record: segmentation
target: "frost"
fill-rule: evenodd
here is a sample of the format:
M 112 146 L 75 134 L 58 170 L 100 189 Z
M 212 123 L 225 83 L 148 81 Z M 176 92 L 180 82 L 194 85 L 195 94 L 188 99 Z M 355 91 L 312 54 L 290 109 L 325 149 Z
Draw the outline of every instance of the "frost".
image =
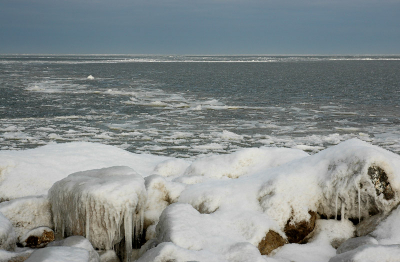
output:
M 68 236 L 75 235 L 85 236 L 92 244 L 96 248 L 109 250 L 112 249 L 124 239 L 125 243 L 125 257 L 129 260 L 132 248 L 132 241 L 140 239 L 143 228 L 143 216 L 147 195 L 144 183 L 144 179 L 133 170 L 127 167 L 111 167 L 102 169 L 85 171 L 72 174 L 66 178 L 55 183 L 49 191 L 49 198 L 52 206 L 53 216 L 56 231 Z

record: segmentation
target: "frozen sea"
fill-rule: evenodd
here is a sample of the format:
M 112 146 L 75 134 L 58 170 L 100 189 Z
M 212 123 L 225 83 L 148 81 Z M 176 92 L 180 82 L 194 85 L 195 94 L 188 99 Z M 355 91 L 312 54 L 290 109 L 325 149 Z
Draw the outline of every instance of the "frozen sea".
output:
M 297 148 L 314 153 L 345 140 L 355 137 L 400 154 L 400 56 L 175 56 L 107 55 L 0 55 L 0 150 L 12 150 L 34 148 L 45 144 L 78 141 L 97 142 L 116 146 L 135 153 L 147 153 L 177 157 L 190 158 L 203 154 L 232 152 L 242 148 L 263 146 Z

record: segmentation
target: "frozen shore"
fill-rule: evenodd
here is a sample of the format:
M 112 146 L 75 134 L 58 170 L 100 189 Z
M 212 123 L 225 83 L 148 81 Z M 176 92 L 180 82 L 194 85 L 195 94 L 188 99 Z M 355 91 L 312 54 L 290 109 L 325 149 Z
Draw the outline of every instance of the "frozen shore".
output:
M 298 149 L 264 147 L 243 149 L 229 154 L 197 157 L 192 160 L 133 153 L 108 145 L 80 142 L 50 145 L 22 151 L 0 151 L 0 261 L 92 261 L 244 261 L 295 262 L 378 261 L 400 261 L 400 156 L 357 139 L 351 139 L 312 155 Z

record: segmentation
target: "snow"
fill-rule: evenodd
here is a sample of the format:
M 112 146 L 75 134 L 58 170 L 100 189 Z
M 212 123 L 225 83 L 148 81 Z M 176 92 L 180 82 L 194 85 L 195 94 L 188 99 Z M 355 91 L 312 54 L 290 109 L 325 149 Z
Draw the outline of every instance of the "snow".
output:
M 100 257 L 91 244 L 87 239 L 82 236 L 72 236 L 62 240 L 56 241 L 54 241 L 48 244 L 47 247 L 61 246 L 74 247 L 81 248 L 87 250 L 89 253 L 89 262 L 98 262 L 100 261 Z
M 140 262 L 155 261 L 265 261 L 269 262 L 380 261 L 399 261 L 400 227 L 400 156 L 357 139 L 352 139 L 310 155 L 298 149 L 265 147 L 242 149 L 230 154 L 200 156 L 190 161 L 176 158 L 133 154 L 115 147 L 89 143 L 54 144 L 36 149 L 14 152 L 0 150 L 0 199 L 17 199 L 0 203 L 0 211 L 16 227 L 17 235 L 38 226 L 47 226 L 52 213 L 55 230 L 63 236 L 78 235 L 86 237 L 91 243 L 90 247 L 109 251 L 103 258 L 115 259 L 113 248 L 120 257 L 136 259 Z M 316 227 L 307 240 L 307 244 L 287 244 L 275 250 L 269 255 L 261 255 L 257 247 L 269 231 L 273 231 L 286 239 L 285 226 L 310 219 L 310 211 L 317 213 Z M 356 229 L 352 221 L 367 221 L 376 213 L 385 218 L 371 234 L 373 238 L 372 245 L 368 242 L 338 255 L 335 248 L 345 241 L 354 237 Z M 46 259 L 64 252 L 66 257 L 70 250 L 48 248 L 36 255 Z M 146 244 L 139 250 L 132 251 L 132 242 L 137 241 L 142 231 L 146 233 Z M 223 139 L 232 139 L 236 134 L 226 131 Z M 81 260 L 89 261 L 89 253 L 81 253 Z M 124 241 L 126 246 L 123 251 L 117 249 Z M 84 248 L 85 246 L 72 244 L 70 248 Z M 34 217 L 31 213 L 35 210 L 41 210 Z
M 128 166 L 134 169 L 143 176 L 151 175 L 156 165 L 170 158 L 143 154 L 134 154 L 118 148 L 111 146 L 93 143 L 81 142 L 74 142 L 72 143 L 47 145 L 38 148 L 20 151 L 0 151 L 0 201 L 35 195 L 45 195 L 52 185 L 56 182 L 75 172 L 108 167 L 113 166 Z
M 9 250 L 14 250 L 16 246 L 16 235 L 13 227 L 10 221 L 0 212 L 0 249 Z
M 49 190 L 49 199 L 52 206 L 53 217 L 56 231 L 68 236 L 75 235 L 84 235 L 91 242 L 94 247 L 107 250 L 112 249 L 124 238 L 126 256 L 130 257 L 132 246 L 132 239 L 139 238 L 143 227 L 143 216 L 147 195 L 144 183 L 144 179 L 132 169 L 128 167 L 111 167 L 101 169 L 85 171 L 74 173 L 63 179 L 55 183 Z

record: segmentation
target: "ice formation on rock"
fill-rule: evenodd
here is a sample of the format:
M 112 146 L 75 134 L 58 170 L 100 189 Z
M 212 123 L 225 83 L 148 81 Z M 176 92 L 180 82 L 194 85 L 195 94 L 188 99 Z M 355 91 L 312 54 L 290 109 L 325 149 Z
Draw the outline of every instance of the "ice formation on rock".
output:
M 89 257 L 89 252 L 83 248 L 63 246 L 58 246 L 54 247 L 51 247 L 40 249 L 35 250 L 29 257 L 25 262 L 55 262 L 53 261 L 62 262 L 90 262 Z
M 94 247 L 107 250 L 112 249 L 123 240 L 125 241 L 125 258 L 129 260 L 132 248 L 132 241 L 141 237 L 143 225 L 144 210 L 147 196 L 143 178 L 132 169 L 128 167 L 112 167 L 108 168 L 78 172 L 70 175 L 66 178 L 55 183 L 49 191 L 49 197 L 52 207 L 54 222 L 56 231 L 68 236 L 75 235 L 85 236 L 91 242 Z
M 0 249 L 9 250 L 14 250 L 16 246 L 16 235 L 13 227 L 11 223 L 7 218 L 3 216 L 1 212 L 0 213 Z
M 4 214 L 12 223 L 14 227 L 19 241 L 27 232 L 35 228 L 43 226 L 53 228 L 53 224 L 50 203 L 46 196 L 36 196 L 32 197 L 25 197 L 4 202 L 0 203 L 0 212 Z

